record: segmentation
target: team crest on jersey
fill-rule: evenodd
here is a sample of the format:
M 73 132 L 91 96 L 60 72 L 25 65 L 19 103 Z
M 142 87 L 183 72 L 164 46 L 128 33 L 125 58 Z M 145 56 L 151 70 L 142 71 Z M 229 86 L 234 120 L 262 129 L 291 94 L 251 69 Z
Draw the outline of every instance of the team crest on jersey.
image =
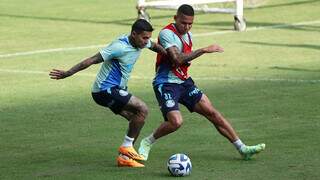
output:
M 173 100 L 167 100 L 166 102 L 166 106 L 169 108 L 174 107 L 175 103 Z
M 128 94 L 128 92 L 124 90 L 119 90 L 119 94 L 122 96 L 127 96 Z

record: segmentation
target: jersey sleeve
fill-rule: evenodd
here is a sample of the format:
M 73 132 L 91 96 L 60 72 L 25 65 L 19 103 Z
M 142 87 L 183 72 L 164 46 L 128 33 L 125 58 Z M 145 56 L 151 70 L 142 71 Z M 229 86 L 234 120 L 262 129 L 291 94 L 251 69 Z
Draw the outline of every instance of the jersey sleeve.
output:
M 111 59 L 116 58 L 122 56 L 124 52 L 123 49 L 124 49 L 121 44 L 122 43 L 116 42 L 114 42 L 109 45 L 101 49 L 100 52 L 101 55 L 105 62 L 106 61 L 111 60 Z
M 174 37 L 175 33 L 170 30 L 166 29 L 162 30 L 161 30 L 159 34 L 159 40 L 161 45 L 166 49 L 167 49 L 173 46 L 179 47 L 177 43 L 175 42 Z

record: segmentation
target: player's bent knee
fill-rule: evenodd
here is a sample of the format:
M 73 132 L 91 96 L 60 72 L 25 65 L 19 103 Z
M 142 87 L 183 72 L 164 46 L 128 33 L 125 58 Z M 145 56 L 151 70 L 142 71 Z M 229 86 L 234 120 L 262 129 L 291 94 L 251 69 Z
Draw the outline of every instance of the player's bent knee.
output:
M 137 108 L 138 112 L 137 112 L 140 116 L 144 116 L 142 117 L 146 118 L 148 114 L 148 106 L 147 108 L 146 104 L 142 103 L 138 106 L 138 110 Z
M 134 120 L 135 122 L 136 123 L 142 125 L 146 124 L 145 123 L 145 118 L 144 117 L 142 118 L 138 118 Z
M 176 130 L 177 129 L 178 129 L 182 126 L 183 122 L 182 120 L 171 120 L 170 122 L 172 129 Z
M 140 109 L 141 113 L 145 115 L 146 116 L 147 116 L 149 111 L 147 106 L 145 105 L 147 104 L 143 104 Z

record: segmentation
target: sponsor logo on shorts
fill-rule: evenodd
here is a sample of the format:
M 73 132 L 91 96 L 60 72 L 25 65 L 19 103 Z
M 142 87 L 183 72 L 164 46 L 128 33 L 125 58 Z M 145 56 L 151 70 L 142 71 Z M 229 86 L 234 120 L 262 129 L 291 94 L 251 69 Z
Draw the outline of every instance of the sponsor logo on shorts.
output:
M 128 92 L 124 90 L 119 90 L 119 94 L 122 96 L 127 96 L 128 94 Z
M 197 88 L 195 88 L 195 89 L 190 92 L 189 91 L 189 96 L 192 96 L 198 94 L 200 92 L 202 92 Z
M 175 103 L 173 100 L 167 100 L 166 102 L 166 106 L 169 108 L 174 107 Z

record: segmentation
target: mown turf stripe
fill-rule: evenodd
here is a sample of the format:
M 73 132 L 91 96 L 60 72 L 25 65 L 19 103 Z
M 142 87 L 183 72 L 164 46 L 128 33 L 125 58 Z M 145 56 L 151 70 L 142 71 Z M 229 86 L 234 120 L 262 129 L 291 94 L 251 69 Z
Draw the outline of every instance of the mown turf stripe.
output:
M 106 45 L 91 45 L 89 46 L 70 47 L 68 48 L 59 48 L 49 49 L 30 51 L 13 53 L 0 55 L 0 58 L 6 58 L 10 57 L 23 56 L 30 55 L 47 53 L 58 52 L 62 52 L 78 50 L 87 49 L 92 49 L 104 47 Z M 268 26 L 252 27 L 246 29 L 246 31 L 255 31 L 268 29 L 272 29 L 288 27 L 301 26 L 305 25 L 318 24 L 320 23 L 320 19 L 315 21 L 308 21 L 295 23 L 285 24 L 281 24 Z M 207 36 L 217 35 L 233 33 L 237 33 L 237 31 L 229 30 L 226 30 L 222 31 L 218 31 L 205 33 L 193 34 L 194 37 L 198 37 Z
M 285 82 L 304 83 L 320 83 L 320 79 L 295 79 L 275 78 L 268 78 L 248 77 L 231 77 L 225 76 L 227 77 L 193 77 L 194 80 L 213 81 L 257 81 L 276 82 Z M 12 69 L 0 69 L 0 73 L 6 73 L 25 74 L 41 74 L 48 75 L 48 79 L 49 77 L 49 72 L 41 71 L 22 70 Z M 131 79 L 146 80 L 152 80 L 152 77 L 132 76 L 131 75 Z M 97 74 L 84 73 L 80 73 L 73 75 L 76 76 L 95 77 L 96 75 Z

